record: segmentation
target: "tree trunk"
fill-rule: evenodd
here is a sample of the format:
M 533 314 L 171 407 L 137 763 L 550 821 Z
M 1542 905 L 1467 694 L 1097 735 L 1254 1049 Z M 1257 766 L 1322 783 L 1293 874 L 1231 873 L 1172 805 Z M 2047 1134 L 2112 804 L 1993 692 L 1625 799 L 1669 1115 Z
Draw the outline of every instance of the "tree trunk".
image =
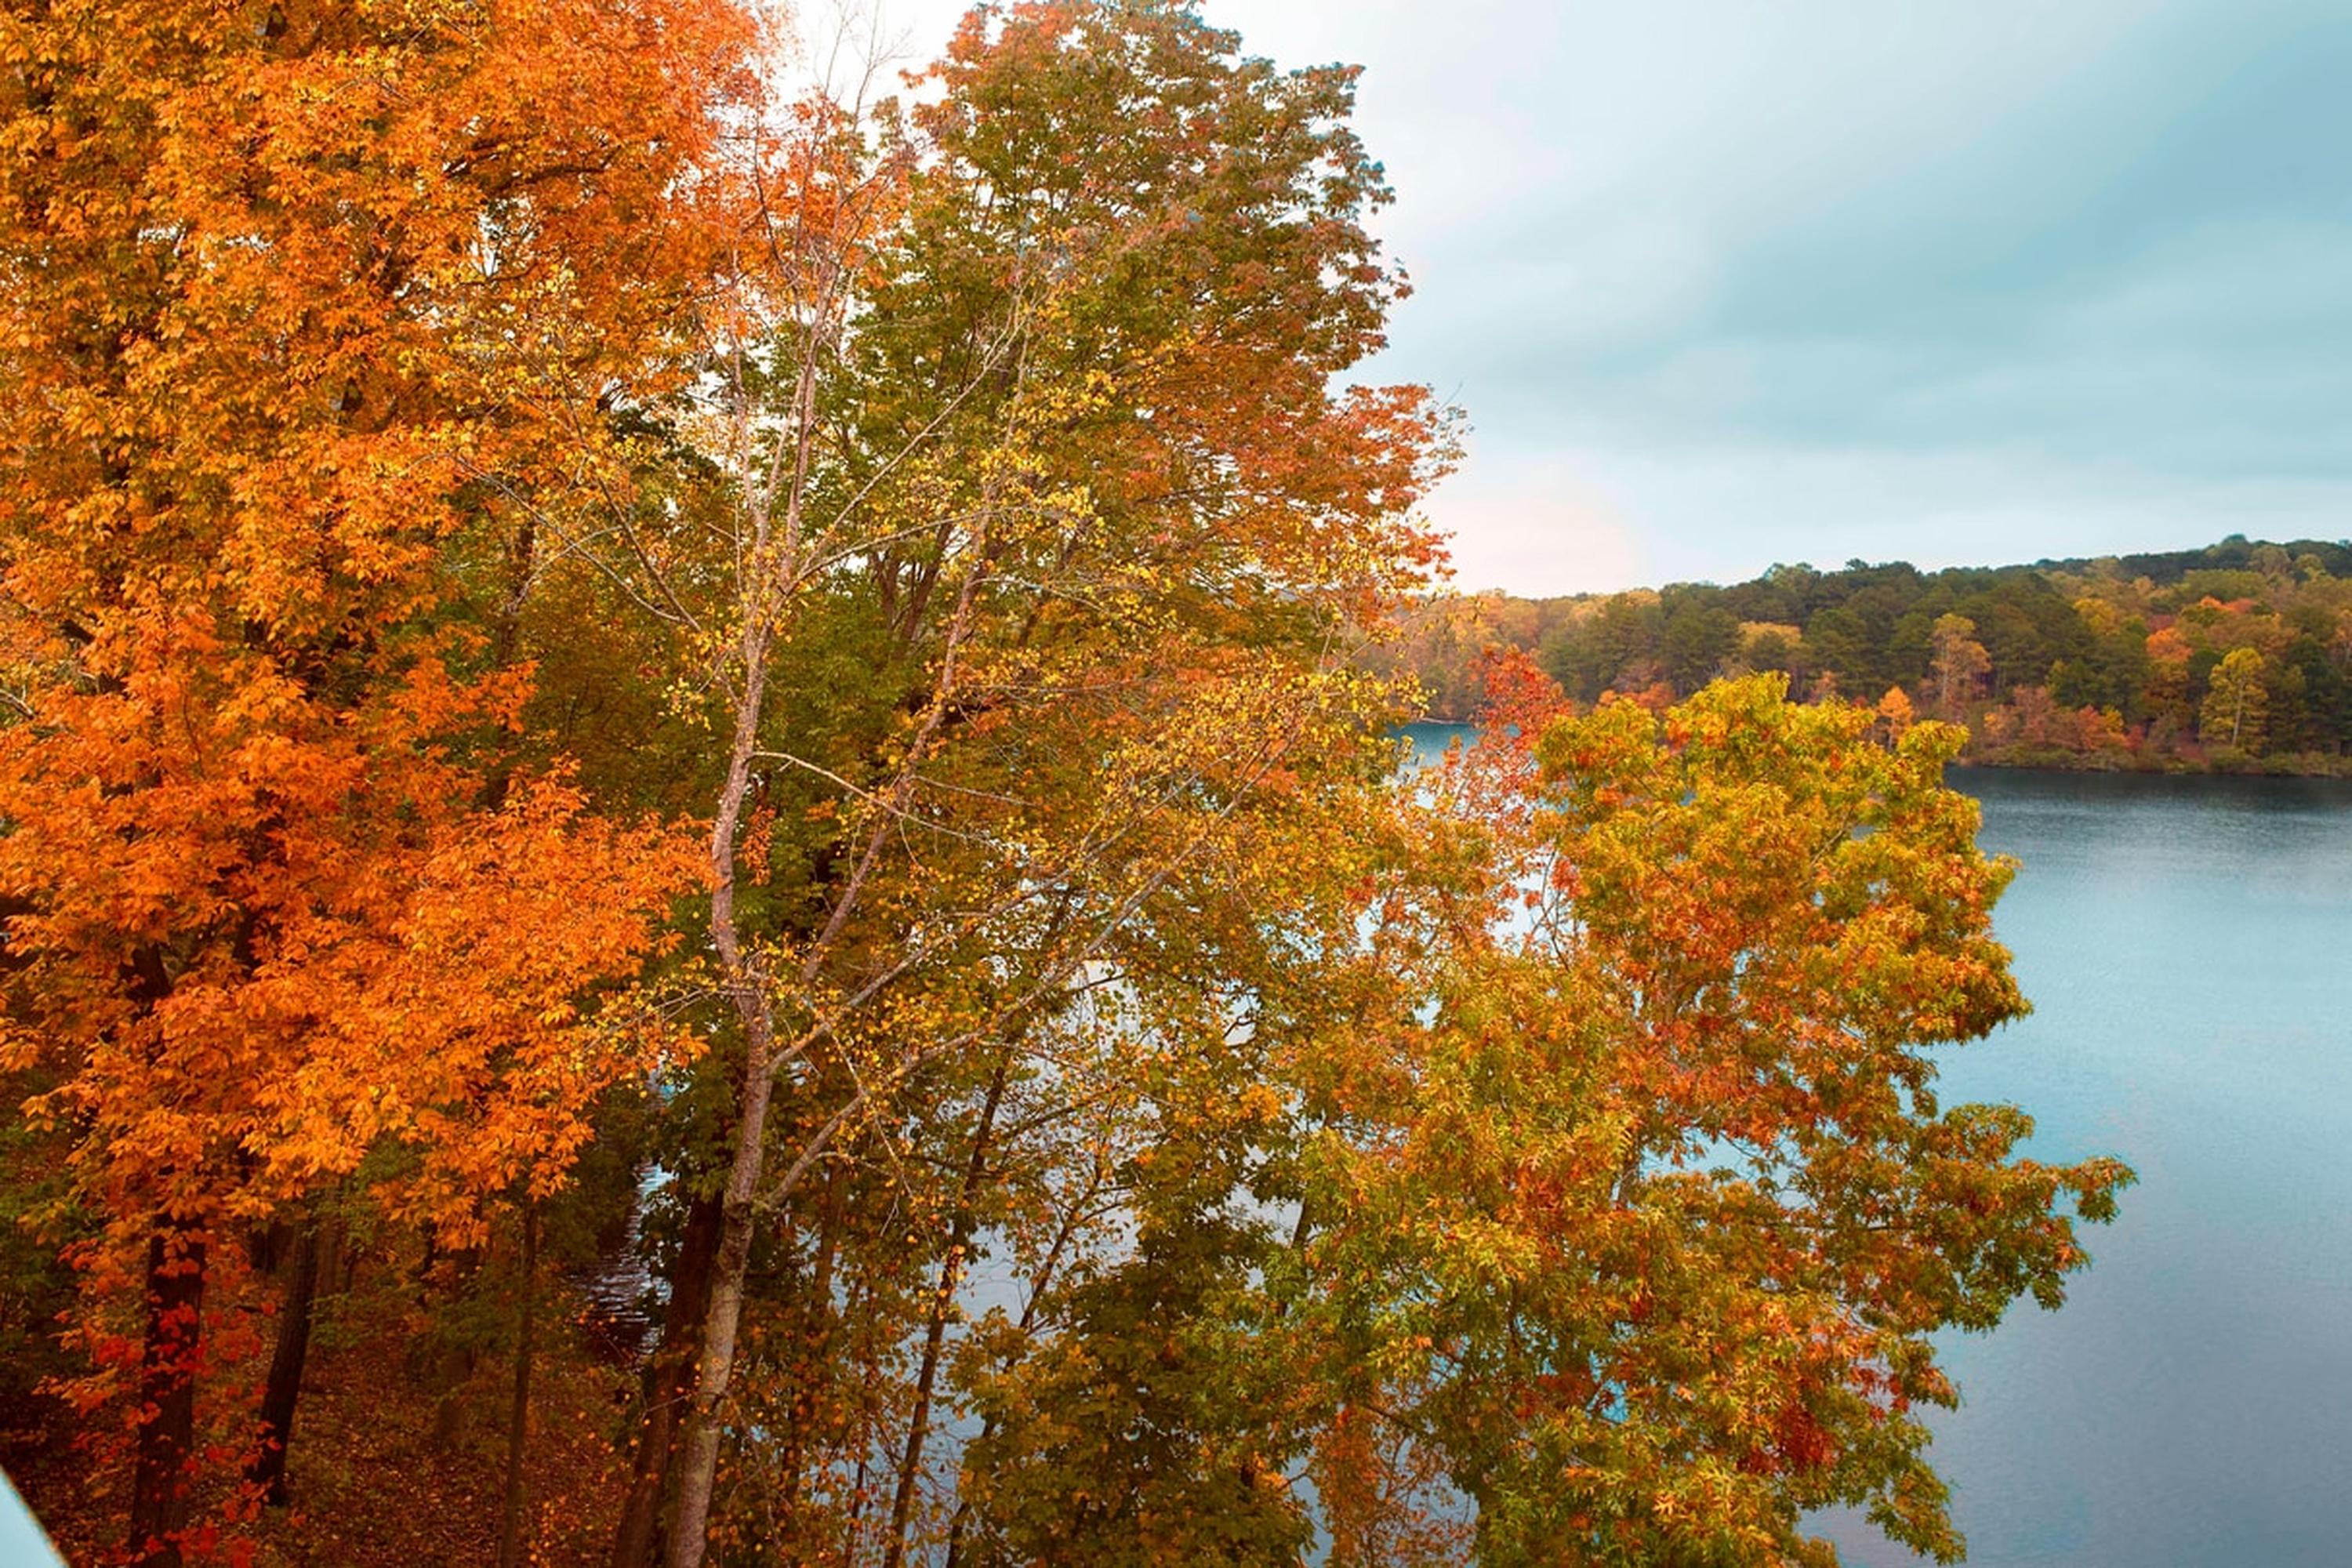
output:
M 288 1455 L 306 1361 L 320 1268 L 321 1243 L 316 1220 L 306 1220 L 298 1229 L 292 1252 L 291 1275 L 279 1317 L 276 1339 L 260 1411 L 259 1450 L 246 1468 L 246 1479 L 260 1488 L 265 1503 L 280 1507 L 286 1502 Z
M 808 1319 L 806 1342 L 798 1350 L 794 1374 L 797 1384 L 776 1470 L 788 1495 L 798 1495 L 805 1453 L 804 1434 L 814 1419 L 829 1369 L 834 1324 L 833 1283 L 842 1218 L 843 1166 L 829 1165 L 818 1210 L 815 1254 L 805 1299 Z
M 660 1340 L 644 1374 L 643 1409 L 629 1493 L 625 1500 L 611 1561 L 613 1568 L 652 1568 L 670 1468 L 678 1439 L 678 1416 L 692 1394 L 699 1345 L 699 1328 L 707 1312 L 721 1209 L 716 1197 L 693 1199 L 688 1207 Z
M 498 1563 L 499 1568 L 520 1568 L 524 1545 L 524 1489 L 523 1463 L 527 1444 L 530 1377 L 534 1349 L 538 1220 L 536 1205 L 526 1200 L 522 1213 L 522 1284 Z
M 778 1041 L 772 978 L 755 947 L 746 947 L 736 914 L 737 856 L 763 719 L 769 657 L 780 625 L 774 594 L 799 582 L 803 507 L 814 453 L 818 353 L 827 332 L 812 329 L 804 346 L 792 404 L 795 429 L 780 541 L 770 530 L 780 469 L 771 467 L 765 489 L 752 506 L 749 562 L 759 578 L 746 581 L 739 654 L 741 685 L 735 696 L 728 772 L 718 796 L 709 847 L 711 886 L 709 930 L 743 1036 L 744 1066 L 722 1210 L 720 1237 L 693 1405 L 688 1414 L 669 1541 L 668 1568 L 701 1568 L 766 1150 L 765 1125 L 778 1072 L 796 1047 Z M 967 571 L 943 644 L 937 684 L 858 860 L 798 966 L 800 985 L 815 983 L 836 940 L 841 937 L 914 786 L 917 765 L 948 716 L 957 677 L 958 657 L 983 572 Z M 864 1097 L 862 1089 L 829 1124 L 813 1135 L 781 1187 L 788 1189 Z M 985 528 L 975 535 L 973 550 L 985 561 Z M 825 310 L 839 305 L 827 283 Z
M 707 1531 L 746 1281 L 764 1148 L 764 1122 L 772 1090 L 772 1077 L 764 1037 L 751 1045 L 730 1172 L 722 1200 L 719 1238 L 694 1398 L 689 1409 L 667 1556 L 668 1568 L 699 1568 L 707 1544 Z
M 709 848 L 712 882 L 709 931 L 725 974 L 730 1002 L 743 1029 L 743 1064 L 729 1168 L 722 1193 L 719 1244 L 700 1345 L 693 1401 L 688 1409 L 667 1558 L 669 1568 L 699 1568 L 705 1553 L 709 1516 L 728 1398 L 765 1151 L 765 1126 L 775 1071 L 773 1018 L 766 973 L 756 956 L 746 952 L 737 923 L 735 904 L 738 846 L 763 712 L 769 637 L 762 611 L 748 617 L 741 637 L 742 689 L 737 693 L 728 772 L 719 797 Z M 762 517 L 756 557 L 767 554 L 767 530 Z M 803 366 L 800 387 L 805 399 L 811 371 Z
M 145 1272 L 146 1318 L 139 1394 L 143 1415 L 137 1426 L 129 1556 L 141 1568 L 179 1568 L 184 1559 L 179 1537 L 188 1523 L 194 1405 L 194 1376 L 200 1349 L 205 1266 L 205 1244 L 169 1221 L 151 1237 Z
M 464 1418 L 467 1392 L 476 1367 L 476 1352 L 471 1344 L 451 1337 L 440 1347 L 429 1378 L 437 1390 L 431 1439 L 436 1448 L 446 1451 L 456 1448 Z M 451 1298 L 460 1298 L 471 1289 L 481 1260 L 479 1248 L 469 1247 L 453 1254 L 454 1280 Z
M 908 1528 L 919 1478 L 933 1391 L 946 1329 L 973 1228 L 974 1208 L 984 1176 L 990 1139 L 1009 1071 L 1009 1058 L 998 1063 L 976 1129 L 958 1198 L 950 1240 L 928 1316 L 925 1346 L 918 1377 L 915 1403 L 898 1475 L 889 1533 L 884 1558 L 884 1568 L 901 1568 L 905 1556 Z

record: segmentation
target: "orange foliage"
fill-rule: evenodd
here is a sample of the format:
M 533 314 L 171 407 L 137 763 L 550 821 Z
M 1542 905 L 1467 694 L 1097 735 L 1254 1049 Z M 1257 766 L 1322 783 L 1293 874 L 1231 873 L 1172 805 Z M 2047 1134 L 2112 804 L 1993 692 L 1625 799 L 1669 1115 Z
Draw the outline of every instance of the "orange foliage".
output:
M 1980 1037 L 2023 1009 L 1989 914 L 2011 869 L 1978 849 L 1976 805 L 1941 783 L 1963 735 L 1948 723 L 1915 722 L 1892 747 L 1872 735 L 1882 718 L 1858 704 L 1795 705 L 1778 674 L 1717 683 L 1661 715 L 1622 699 L 1540 731 L 1521 830 L 1496 815 L 1479 824 L 1502 847 L 1483 928 L 1465 931 L 1452 875 L 1429 888 L 1430 974 L 1384 1026 L 1355 1009 L 1326 1050 L 1391 1062 L 1390 1072 L 1353 1071 L 1316 1150 L 1318 1238 L 1309 1255 L 1349 1399 L 1396 1413 L 1423 1467 L 1435 1448 L 1476 1510 L 1481 1551 L 1524 1561 L 1825 1562 L 1806 1514 L 1833 1502 L 1865 1505 L 1894 1539 L 1938 1556 L 1958 1552 L 1915 1408 L 1957 1398 L 1927 1336 L 1944 1325 L 1990 1328 L 2020 1294 L 2053 1306 L 2084 1258 L 2077 1226 L 2107 1218 L 2128 1172 L 2108 1159 L 2051 1167 L 2020 1151 L 2032 1123 L 2012 1107 L 1940 1105 L 1934 1088 L 1940 1048 Z M 1341 1523 L 1372 1510 L 1382 1465 L 1341 1417 L 1323 1461 L 1346 1486 Z M 1420 940 L 1403 896 L 1386 909 L 1371 973 L 1412 975 Z M 1444 846 L 1448 798 L 1418 837 Z
M 87 1256 L 100 1294 L 144 1261 L 151 1295 L 146 1404 L 184 1398 L 208 1237 L 354 1164 L 374 1139 L 413 1138 L 434 1150 L 418 1212 L 446 1219 L 529 1170 L 544 1184 L 576 1143 L 577 1093 L 642 1059 L 641 1048 L 583 1043 L 582 985 L 635 969 L 677 864 L 661 832 L 599 826 L 568 787 L 516 785 L 506 737 L 528 683 L 510 654 L 541 526 L 581 485 L 611 483 L 629 456 L 605 412 L 667 374 L 677 310 L 704 267 L 692 171 L 715 147 L 714 105 L 744 89 L 748 26 L 733 8 L 696 1 L 268 7 L 93 0 L 16 16 L 0 37 L 14 67 L 0 101 L 0 262 L 12 280 L 0 416 L 0 589 L 19 718 L 0 762 L 0 894 L 25 910 L 7 928 L 31 999 L 5 1037 L 5 1065 L 54 1083 L 37 1109 L 73 1128 L 78 1186 L 109 1238 Z M 142 1448 L 132 1548 L 169 1561 L 184 1513 L 184 1454 Z

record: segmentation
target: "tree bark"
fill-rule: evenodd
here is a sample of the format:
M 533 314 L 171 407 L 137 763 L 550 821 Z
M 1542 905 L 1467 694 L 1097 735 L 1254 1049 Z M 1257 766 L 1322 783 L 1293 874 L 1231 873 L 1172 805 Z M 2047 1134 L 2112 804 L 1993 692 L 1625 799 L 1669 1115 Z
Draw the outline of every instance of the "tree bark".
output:
M 527 1446 L 530 1377 L 534 1350 L 538 1223 L 537 1205 L 527 1201 L 522 1211 L 522 1280 L 512 1403 L 510 1414 L 498 1564 L 499 1568 L 520 1568 L 524 1546 L 524 1489 L 523 1462 Z
M 728 770 L 719 794 L 708 850 L 712 890 L 709 926 L 733 1008 L 743 1029 L 743 1063 L 728 1174 L 722 1192 L 719 1245 L 700 1345 L 694 1396 L 687 1416 L 667 1559 L 670 1568 L 699 1568 L 706 1548 L 709 1513 L 721 1438 L 765 1147 L 765 1123 L 775 1071 L 773 1018 L 765 967 L 743 944 L 735 914 L 738 847 L 763 713 L 770 636 L 767 582 L 753 586 L 740 638 L 741 687 L 736 695 Z M 755 572 L 771 571 L 769 533 L 761 512 L 751 553 Z M 805 415 L 814 372 L 802 366 L 798 406 Z
M 1010 1058 L 1000 1061 L 991 1080 L 959 1193 L 950 1240 L 928 1315 L 925 1347 L 917 1382 L 915 1403 L 898 1471 L 883 1568 L 900 1568 L 905 1557 L 908 1527 L 919 1479 L 922 1455 L 928 1433 L 929 1415 L 948 1321 L 974 1226 L 974 1208 L 986 1171 L 989 1142 L 1008 1076 Z
M 740 1112 L 735 1148 L 722 1200 L 720 1232 L 696 1389 L 683 1447 L 677 1503 L 669 1532 L 668 1568 L 699 1568 L 706 1548 L 709 1519 L 744 1294 L 764 1147 L 764 1121 L 772 1089 L 772 1076 L 764 1037 L 752 1047 Z
M 437 1389 L 432 1434 L 433 1445 L 445 1451 L 455 1448 L 464 1419 L 467 1391 L 476 1365 L 476 1352 L 472 1344 L 451 1338 L 439 1348 L 429 1379 Z M 479 1248 L 469 1247 L 451 1255 L 455 1278 L 451 1297 L 462 1297 L 471 1287 L 481 1260 Z M 348 1273 L 339 1267 L 348 1258 L 338 1258 L 339 1272 Z
M 644 1373 L 644 1407 L 633 1463 L 630 1490 L 625 1501 L 611 1561 L 613 1568 L 652 1568 L 671 1464 L 678 1439 L 678 1416 L 692 1394 L 699 1345 L 699 1329 L 707 1312 L 721 1209 L 717 1197 L 694 1199 L 688 1207 L 659 1342 Z
M 246 1479 L 260 1488 L 265 1503 L 280 1507 L 286 1502 L 288 1454 L 306 1362 L 320 1268 L 321 1244 L 317 1220 L 305 1220 L 297 1230 L 291 1259 L 291 1274 L 278 1320 L 277 1334 L 260 1411 L 259 1450 L 246 1468 Z
M 137 1426 L 129 1550 L 130 1561 L 142 1568 L 180 1568 L 184 1559 L 180 1536 L 188 1525 L 194 1405 L 194 1375 L 200 1349 L 205 1267 L 205 1244 L 168 1220 L 150 1239 L 145 1272 L 146 1320 L 140 1383 L 142 1418 Z

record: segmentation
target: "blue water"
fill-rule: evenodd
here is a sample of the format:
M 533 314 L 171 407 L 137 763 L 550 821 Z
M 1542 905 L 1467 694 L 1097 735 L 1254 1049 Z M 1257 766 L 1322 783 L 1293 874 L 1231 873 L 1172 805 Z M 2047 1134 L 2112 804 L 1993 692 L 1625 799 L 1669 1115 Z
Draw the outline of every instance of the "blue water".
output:
M 8 1479 L 0 1474 L 0 1561 L 16 1568 L 63 1568 L 63 1562 Z
M 1953 778 L 1984 803 L 1983 843 L 2023 864 L 1996 917 L 2035 1016 L 1950 1055 L 1947 1098 L 2013 1100 L 2038 1116 L 2034 1153 L 2056 1159 L 2112 1151 L 2139 1171 L 2116 1226 L 2089 1233 L 2095 1263 L 2055 1315 L 2021 1306 L 1992 1336 L 1955 1336 L 1948 1352 L 1964 1405 L 1936 1422 L 1935 1462 L 1956 1489 L 1955 1515 L 1979 1565 L 2066 1564 L 2088 1568 L 2339 1568 L 2352 1562 L 2352 787 L 2318 782 L 2110 777 L 1969 770 Z M 1848 1563 L 1875 1566 L 1916 1561 L 1851 1521 L 1831 1531 Z
M 1945 1099 L 2014 1101 L 2039 1119 L 2032 1153 L 2053 1161 L 2112 1152 L 2139 1172 L 2116 1225 L 2086 1232 L 2095 1262 L 2056 1314 L 2021 1304 L 1995 1333 L 1945 1341 L 1964 1403 L 1935 1421 L 1934 1463 L 1955 1489 L 1954 1515 L 1983 1568 L 2345 1568 L 2352 1563 L 2352 785 L 2324 782 L 2130 777 L 1966 769 L 1951 777 L 1984 803 L 1983 844 L 2022 863 L 1996 915 L 2034 1016 L 1945 1058 Z M 1877 1568 L 1918 1562 L 1854 1517 L 1818 1521 L 1848 1563 Z M 1458 731 L 1415 725 L 1415 751 L 1425 759 Z

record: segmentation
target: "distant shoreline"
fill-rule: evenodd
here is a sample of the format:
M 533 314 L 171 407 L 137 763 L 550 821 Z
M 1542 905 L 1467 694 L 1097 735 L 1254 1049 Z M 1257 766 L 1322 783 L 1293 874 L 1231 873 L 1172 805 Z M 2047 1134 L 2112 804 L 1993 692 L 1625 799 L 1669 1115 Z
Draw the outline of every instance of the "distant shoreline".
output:
M 2297 765 L 2294 758 L 2259 758 L 2252 766 L 2218 766 L 2190 763 L 2178 758 L 2102 765 L 2080 760 L 2016 760 L 1969 758 L 1950 764 L 1955 771 L 1969 772 L 2042 773 L 2092 775 L 2239 780 L 2313 780 L 2352 784 L 2352 757 L 2328 757 L 2302 760 L 2312 765 Z
M 1801 700 L 1843 698 L 1874 708 L 1894 729 L 1933 714 L 1968 726 L 1971 763 L 2069 771 L 2298 777 L 2352 777 L 2352 541 L 2270 542 L 2231 536 L 2209 548 L 2094 560 L 1923 572 L 1905 563 L 1779 566 L 1740 584 L 1694 584 L 1548 599 L 1436 593 L 1399 610 L 1393 638 L 1369 650 L 1362 662 L 1376 674 L 1412 677 L 1433 712 L 1475 712 L 1496 659 L 1539 672 L 1580 707 L 1615 691 L 1661 709 L 1722 676 L 1776 670 Z
M 2352 782 L 2352 755 L 2294 753 L 2248 758 L 2228 765 L 2179 756 L 2102 756 L 2062 753 L 2035 755 L 1969 755 L 1950 765 L 1959 770 L 2177 777 L 2314 779 Z M 1436 726 L 1470 731 L 1479 728 L 1475 721 L 1424 713 L 1402 724 Z

